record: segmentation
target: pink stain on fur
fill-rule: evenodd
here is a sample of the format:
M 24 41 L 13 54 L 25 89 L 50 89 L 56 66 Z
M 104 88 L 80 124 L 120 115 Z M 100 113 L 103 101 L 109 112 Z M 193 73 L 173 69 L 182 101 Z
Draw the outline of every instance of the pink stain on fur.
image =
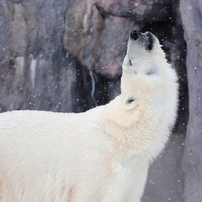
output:
M 74 187 L 70 187 L 70 189 L 68 193 L 68 198 L 67 202 L 72 202 L 74 198 L 75 194 L 74 196 Z

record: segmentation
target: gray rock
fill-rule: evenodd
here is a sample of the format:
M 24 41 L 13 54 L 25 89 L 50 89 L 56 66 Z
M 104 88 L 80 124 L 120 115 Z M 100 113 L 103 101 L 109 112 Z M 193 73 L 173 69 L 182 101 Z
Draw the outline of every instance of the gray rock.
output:
M 181 0 L 180 7 L 185 36 L 185 38 L 187 45 L 187 57 L 186 61 L 187 69 L 187 73 L 189 84 L 189 114 L 190 112 L 189 120 L 187 128 L 185 145 L 186 145 L 182 161 L 182 165 L 185 175 L 184 202 L 197 202 L 202 201 L 202 148 L 202 85 L 201 87 L 202 79 L 202 40 L 202 2 L 194 0 Z
M 158 158 L 154 162 L 150 167 L 146 186 L 145 193 L 142 198 L 142 202 L 149 202 L 153 201 L 158 202 L 164 202 L 168 201 L 177 202 L 183 202 L 183 197 L 184 175 L 183 171 L 181 167 L 181 159 L 183 154 L 184 144 L 184 134 L 173 134 L 170 139 L 170 140 L 166 146 L 166 148 Z

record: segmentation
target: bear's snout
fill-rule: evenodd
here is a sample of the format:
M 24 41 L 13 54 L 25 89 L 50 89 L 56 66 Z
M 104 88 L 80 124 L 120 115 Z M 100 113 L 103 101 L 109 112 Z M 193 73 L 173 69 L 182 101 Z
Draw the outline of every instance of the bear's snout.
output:
M 133 40 L 137 40 L 141 34 L 142 33 L 135 31 L 137 30 L 133 30 L 132 32 L 131 30 L 130 36 Z
M 152 51 L 154 41 L 153 36 L 154 35 L 150 32 L 146 32 L 144 33 L 138 32 L 135 30 L 133 30 L 132 32 L 131 30 L 130 37 L 133 40 L 138 40 L 139 43 L 144 45 L 145 49 L 150 51 L 151 49 Z

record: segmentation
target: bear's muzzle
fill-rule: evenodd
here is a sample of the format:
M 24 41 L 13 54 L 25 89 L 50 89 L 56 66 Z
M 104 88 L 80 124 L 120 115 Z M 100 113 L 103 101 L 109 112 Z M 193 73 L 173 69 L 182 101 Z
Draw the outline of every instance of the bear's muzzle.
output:
M 146 50 L 151 51 L 153 47 L 154 39 L 154 35 L 150 32 L 144 32 L 146 33 L 137 32 L 136 30 L 132 30 L 134 31 L 131 31 L 130 35 L 130 39 L 133 40 L 137 40 L 139 44 L 144 46 Z

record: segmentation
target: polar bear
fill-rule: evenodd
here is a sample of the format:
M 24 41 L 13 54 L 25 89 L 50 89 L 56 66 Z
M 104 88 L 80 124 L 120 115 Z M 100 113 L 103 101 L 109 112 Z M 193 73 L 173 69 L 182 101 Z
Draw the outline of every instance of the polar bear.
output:
M 129 38 L 127 52 L 122 66 L 123 72 L 121 80 L 121 94 L 109 103 L 79 114 L 69 113 L 58 113 L 39 111 L 18 111 L 2 113 L 0 117 L 0 202 L 140 202 L 146 181 L 148 168 L 153 159 L 162 151 L 175 121 L 178 101 L 178 86 L 176 73 L 166 61 L 165 55 L 157 38 L 151 32 L 140 33 L 132 31 Z

